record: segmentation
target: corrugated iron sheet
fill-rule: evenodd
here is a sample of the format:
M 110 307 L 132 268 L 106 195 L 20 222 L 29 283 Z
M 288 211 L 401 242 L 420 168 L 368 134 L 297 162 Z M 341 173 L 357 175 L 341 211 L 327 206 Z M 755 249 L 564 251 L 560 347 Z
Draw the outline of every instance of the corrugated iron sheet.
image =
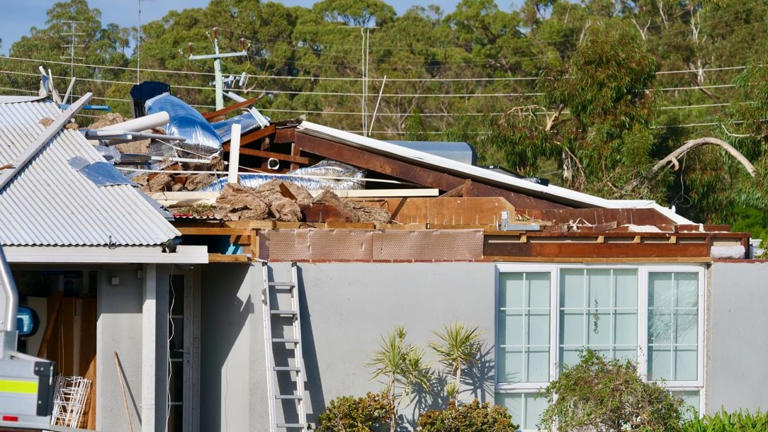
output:
M 98 186 L 71 166 L 69 160 L 78 156 L 90 162 L 104 161 L 99 154 L 78 131 L 62 129 L 38 154 L 0 193 L 0 242 L 5 245 L 87 246 L 108 245 L 121 246 L 161 244 L 181 234 L 132 185 Z M 45 118 L 55 119 L 62 111 L 53 102 L 0 103 L 0 166 L 11 162 L 44 131 L 41 120 Z

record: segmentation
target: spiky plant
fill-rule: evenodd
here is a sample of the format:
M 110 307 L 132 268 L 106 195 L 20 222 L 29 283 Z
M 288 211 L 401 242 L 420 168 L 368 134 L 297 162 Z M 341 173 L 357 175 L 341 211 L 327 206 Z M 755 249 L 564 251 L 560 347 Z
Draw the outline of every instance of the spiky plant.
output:
M 415 385 L 420 385 L 428 388 L 431 378 L 431 370 L 424 360 L 424 351 L 405 341 L 407 333 L 403 326 L 399 326 L 385 337 L 381 338 L 379 348 L 373 355 L 368 365 L 374 369 L 372 379 L 383 378 L 386 393 L 391 399 L 395 408 L 391 413 L 390 430 L 394 432 L 396 425 L 396 413 L 401 401 L 409 395 Z M 403 390 L 399 394 L 397 391 L 399 386 Z
M 476 362 L 481 347 L 480 336 L 480 332 L 476 326 L 472 327 L 460 322 L 456 322 L 444 326 L 442 330 L 433 333 L 440 339 L 429 344 L 430 348 L 437 354 L 441 362 L 448 370 L 455 380 L 453 385 L 446 388 L 449 398 L 455 399 L 460 391 L 462 371 L 466 366 Z

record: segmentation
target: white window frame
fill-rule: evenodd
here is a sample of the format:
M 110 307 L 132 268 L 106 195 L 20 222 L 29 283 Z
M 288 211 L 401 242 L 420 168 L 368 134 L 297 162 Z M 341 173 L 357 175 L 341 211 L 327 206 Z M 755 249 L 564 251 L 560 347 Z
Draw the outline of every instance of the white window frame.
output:
M 670 391 L 699 391 L 699 412 L 703 414 L 706 400 L 705 372 L 706 350 L 705 344 L 706 302 L 706 266 L 694 264 L 600 264 L 566 263 L 562 264 L 544 263 L 497 263 L 495 267 L 494 338 L 494 343 L 498 342 L 499 326 L 500 293 L 499 286 L 501 273 L 550 273 L 550 356 L 549 375 L 550 381 L 559 377 L 559 349 L 560 341 L 558 331 L 560 322 L 560 270 L 565 269 L 633 269 L 637 271 L 638 293 L 637 310 L 638 334 L 637 362 L 638 372 L 642 378 L 647 381 L 648 371 L 648 313 L 649 273 L 662 272 L 681 272 L 696 273 L 698 277 L 698 314 L 697 379 L 693 381 L 656 381 Z M 499 383 L 498 368 L 494 366 L 494 375 L 495 393 L 531 393 L 543 390 L 549 383 Z M 500 353 L 497 347 L 495 354 Z

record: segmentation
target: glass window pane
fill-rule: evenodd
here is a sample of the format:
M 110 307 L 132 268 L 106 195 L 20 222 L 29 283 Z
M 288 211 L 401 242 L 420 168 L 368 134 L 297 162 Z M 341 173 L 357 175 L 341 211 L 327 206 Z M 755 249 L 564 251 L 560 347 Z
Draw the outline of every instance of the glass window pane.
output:
M 659 308 L 671 308 L 673 305 L 672 288 L 673 286 L 672 273 L 649 273 L 649 294 L 648 299 L 649 307 L 658 309 Z
M 550 298 L 550 277 L 549 273 L 525 273 L 529 286 L 529 306 L 532 308 L 549 308 Z
M 684 404 L 684 411 L 686 411 L 686 415 L 689 416 L 695 412 L 699 412 L 700 404 L 700 391 L 672 391 L 671 393 L 677 397 L 682 399 Z
M 527 382 L 549 382 L 549 352 L 542 350 L 540 351 L 531 351 L 527 353 Z
M 637 345 L 637 310 L 638 284 L 637 269 L 568 269 L 561 271 L 560 297 L 562 301 L 560 315 L 560 335 L 561 359 L 563 364 L 573 364 L 577 359 L 576 353 L 585 348 L 594 349 L 608 358 L 628 358 L 636 361 Z M 577 295 L 581 295 L 581 304 L 576 300 Z
M 697 349 L 691 349 L 677 348 L 675 351 L 675 375 L 674 379 L 678 381 L 695 381 L 697 378 L 697 368 L 698 364 L 697 357 Z
M 632 269 L 618 269 L 613 271 L 614 275 L 614 279 L 616 296 L 616 307 L 621 308 L 636 308 L 638 296 L 637 295 L 638 290 L 637 271 Z
M 525 393 L 525 422 L 521 426 L 523 429 L 536 430 L 542 414 L 549 404 L 545 397 L 535 394 Z
M 584 270 L 570 269 L 563 269 L 561 272 L 561 284 L 560 288 L 561 296 L 561 307 L 569 308 L 576 307 L 584 307 L 585 298 L 584 297 Z
M 594 310 L 588 311 L 587 320 L 588 329 L 587 346 L 599 348 L 600 347 L 610 347 L 611 343 L 611 335 L 612 331 L 611 314 L 610 312 L 604 313 L 598 313 Z
M 677 307 L 689 307 L 696 308 L 698 304 L 698 273 L 675 273 L 675 277 L 677 284 Z
M 549 345 L 549 323 L 550 325 L 549 315 L 538 314 L 536 315 L 532 315 L 528 317 L 528 345 Z
M 589 289 L 588 307 L 593 309 L 610 308 L 612 305 L 611 270 L 589 270 L 587 274 L 588 276 L 588 291 Z
M 537 430 L 537 426 L 543 412 L 548 406 L 548 402 L 546 398 L 534 392 L 526 392 L 524 393 L 496 393 L 495 398 L 496 404 L 506 407 L 514 422 L 520 425 L 522 430 Z
M 499 346 L 522 346 L 523 342 L 523 318 L 522 314 L 512 313 L 505 313 L 505 311 L 501 311 L 499 319 Z
M 522 423 L 523 415 L 523 393 L 496 393 L 495 399 L 495 403 L 506 408 L 511 416 L 513 422 L 520 424 Z
M 523 296 L 524 286 L 522 273 L 502 273 L 500 276 L 500 307 L 505 308 L 521 308 L 523 305 Z
M 522 378 L 522 352 L 519 350 L 516 351 L 507 349 L 502 351 L 502 358 L 498 365 L 498 369 L 497 373 L 499 382 L 512 383 L 520 382 Z
M 637 313 L 619 312 L 615 316 L 615 344 L 620 346 L 625 345 L 630 345 L 636 347 L 637 343 Z
M 517 272 L 500 274 L 498 323 L 497 348 L 499 355 L 497 377 L 498 381 L 504 383 L 535 382 L 547 382 L 549 378 L 550 310 L 551 277 L 549 273 L 541 272 Z
M 698 298 L 699 294 L 698 273 L 692 272 L 655 272 L 649 274 L 649 313 L 648 326 L 649 360 L 648 369 L 650 379 L 673 381 L 696 381 L 698 377 L 698 339 L 699 325 Z
M 649 354 L 648 375 L 651 380 L 659 380 L 663 379 L 667 380 L 671 379 L 672 365 L 671 349 L 663 349 L 651 347 L 649 345 Z

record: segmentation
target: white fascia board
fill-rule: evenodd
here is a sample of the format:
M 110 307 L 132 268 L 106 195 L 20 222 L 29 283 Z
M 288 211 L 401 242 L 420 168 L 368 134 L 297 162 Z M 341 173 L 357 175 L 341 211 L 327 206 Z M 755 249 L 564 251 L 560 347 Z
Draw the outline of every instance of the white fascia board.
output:
M 28 263 L 43 264 L 195 264 L 208 264 L 208 254 L 206 246 L 178 245 L 175 253 L 163 253 L 160 246 L 140 246 L 109 248 L 105 246 L 99 247 L 85 246 L 77 247 L 35 246 L 3 246 L 8 262 L 16 264 Z
M 573 203 L 578 205 L 611 208 L 617 208 L 612 201 L 591 195 L 552 185 L 545 186 L 511 176 L 475 166 L 390 143 L 309 122 L 304 121 L 296 128 L 301 132 L 357 147 L 388 155 L 398 159 L 408 159 L 446 171 L 456 173 L 466 177 L 483 179 L 495 183 L 525 191 L 535 196 L 553 199 L 557 201 Z
M 651 200 L 611 200 L 553 185 L 545 186 L 504 174 L 405 147 L 306 121 L 296 127 L 301 132 L 338 142 L 388 155 L 398 159 L 410 159 L 445 171 L 452 172 L 472 178 L 478 178 L 526 192 L 532 195 L 587 207 L 618 208 L 654 208 L 678 224 L 691 224 L 691 221 L 662 206 Z

